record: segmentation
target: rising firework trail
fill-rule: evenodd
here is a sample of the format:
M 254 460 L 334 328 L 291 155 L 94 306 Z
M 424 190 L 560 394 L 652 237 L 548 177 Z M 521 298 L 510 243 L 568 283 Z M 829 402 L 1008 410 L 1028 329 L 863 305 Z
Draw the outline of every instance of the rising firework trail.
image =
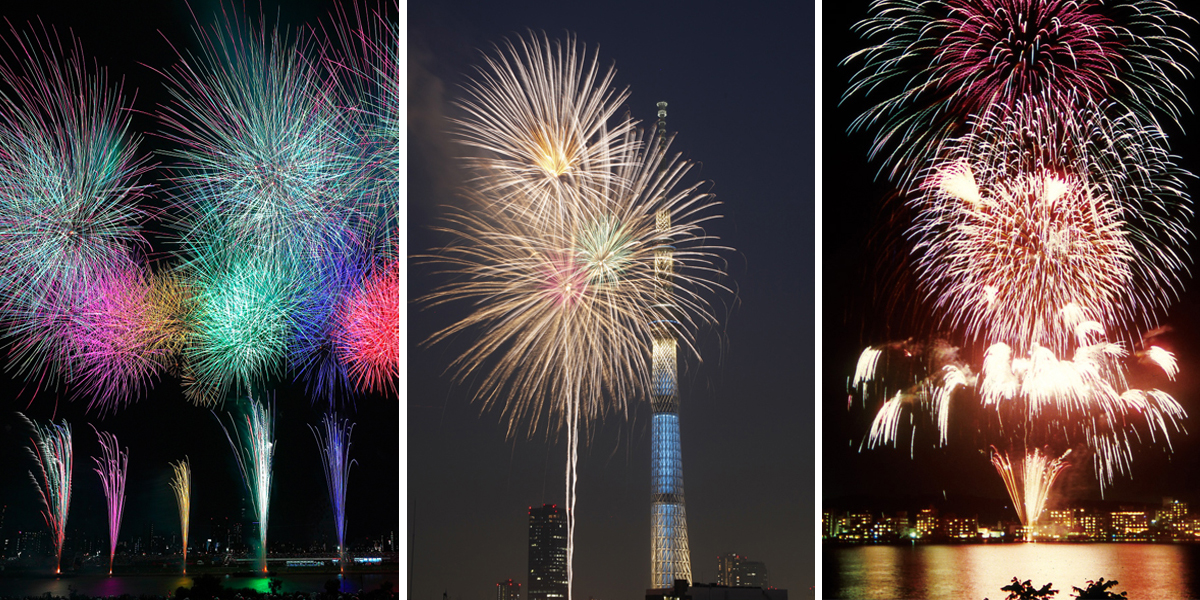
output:
M 881 95 L 885 98 L 859 115 L 850 128 L 876 130 L 871 155 L 882 155 L 889 177 L 904 185 L 934 156 L 943 142 L 962 134 L 961 122 L 971 115 L 1032 98 L 1046 99 L 1048 112 L 1064 113 L 1069 107 L 1055 102 L 1070 90 L 1094 98 L 1108 98 L 1149 125 L 1163 117 L 1177 121 L 1188 107 L 1179 80 L 1191 76 L 1186 64 L 1197 56 L 1181 26 L 1191 20 L 1168 0 L 1067 1 L 1059 0 L 936 0 L 928 2 L 874 0 L 868 17 L 854 27 L 871 45 L 844 60 L 857 68 L 843 97 Z
M 20 415 L 34 431 L 30 452 L 37 464 L 39 471 L 30 473 L 32 479 L 38 487 L 44 507 L 42 514 L 50 530 L 55 553 L 56 564 L 55 573 L 59 574 L 64 537 L 71 493 L 72 457 L 71 431 L 69 424 L 64 420 L 59 426 L 51 422 L 45 427 L 35 424 L 23 415 Z
M 270 495 L 272 484 L 272 465 L 275 448 L 273 407 L 265 407 L 251 398 L 249 402 L 249 412 L 239 421 L 230 414 L 230 423 L 233 433 L 217 418 L 230 444 L 251 500 L 259 525 L 259 559 L 261 572 L 267 573 L 267 538 Z
M 347 420 L 337 418 L 332 415 L 324 415 L 323 420 L 323 431 L 310 426 L 323 457 L 322 464 L 325 472 L 331 503 L 334 513 L 334 522 L 338 544 L 339 570 L 344 573 L 346 561 L 345 532 L 345 505 L 349 471 L 355 461 L 349 459 L 350 437 L 354 425 Z
M 121 450 L 115 435 L 97 430 L 93 425 L 93 429 L 97 434 L 101 447 L 101 456 L 92 458 L 96 464 L 95 471 L 100 478 L 107 502 L 108 511 L 110 548 L 109 575 L 112 576 L 112 566 L 124 507 L 126 478 L 128 457 L 128 449 Z
M 186 574 L 188 539 L 190 526 L 191 490 L 191 472 L 189 459 L 186 458 L 172 465 L 173 474 L 170 484 L 176 498 L 180 515 L 182 546 L 182 563 L 183 573 Z

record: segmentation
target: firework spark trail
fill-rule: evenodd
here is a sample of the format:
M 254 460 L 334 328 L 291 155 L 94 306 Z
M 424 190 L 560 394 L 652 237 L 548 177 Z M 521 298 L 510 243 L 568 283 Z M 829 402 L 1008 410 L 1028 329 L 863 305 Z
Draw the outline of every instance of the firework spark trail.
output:
M 1130 114 L 1109 118 L 1108 105 L 1078 99 L 1080 108 L 1068 114 L 1049 114 L 1036 102 L 1020 102 L 1004 111 L 989 111 L 972 120 L 970 133 L 947 145 L 925 178 L 921 193 L 912 202 L 918 217 L 909 235 L 916 240 L 917 270 L 925 290 L 950 326 L 964 328 L 969 338 L 986 342 L 1038 343 L 1062 354 L 1070 343 L 1074 327 L 1055 316 L 1062 307 L 1073 303 L 1099 320 L 1106 330 L 1128 331 L 1152 326 L 1155 312 L 1164 309 L 1179 288 L 1179 275 L 1185 268 L 1186 245 L 1192 236 L 1186 225 L 1193 211 L 1181 179 L 1185 176 L 1165 149 L 1165 138 L 1159 130 L 1142 126 Z
M 30 453 L 38 465 L 38 473 L 30 472 L 31 478 L 38 487 L 44 507 L 42 514 L 50 530 L 55 553 L 56 565 L 55 573 L 59 575 L 65 530 L 71 495 L 72 453 L 71 432 L 69 424 L 64 420 L 59 426 L 51 422 L 45 428 L 33 422 L 22 414 L 17 413 L 34 431 Z
M 334 512 L 334 521 L 338 544 L 339 568 L 344 573 L 346 560 L 345 533 L 345 504 L 350 467 L 356 462 L 349 459 L 350 439 L 354 424 L 345 419 L 338 419 L 332 415 L 324 415 L 323 420 L 323 431 L 311 426 L 316 441 L 324 459 L 322 463 L 325 472 L 331 504 Z
M 616 172 L 630 152 L 634 123 L 626 116 L 610 128 L 609 123 L 628 96 L 628 90 L 613 90 L 614 68 L 601 72 L 597 52 L 591 54 L 571 36 L 563 43 L 530 32 L 529 39 L 508 40 L 483 57 L 487 67 L 479 67 L 477 77 L 466 84 L 466 98 L 456 103 L 467 115 L 453 121 L 463 144 L 483 151 L 481 156 L 463 159 L 475 172 L 472 184 L 488 201 L 515 211 L 532 211 L 538 219 L 572 210 L 579 195 L 607 190 L 614 182 Z
M 1092 98 L 1110 98 L 1144 123 L 1154 124 L 1161 115 L 1177 121 L 1188 106 L 1178 80 L 1192 75 L 1184 64 L 1197 58 L 1180 24 L 1192 20 L 1167 0 L 1082 1 L 1040 0 L 935 0 L 927 3 L 904 0 L 877 0 L 871 3 L 870 16 L 855 26 L 863 37 L 877 43 L 851 55 L 843 63 L 860 63 L 843 98 L 878 93 L 888 96 L 856 118 L 850 129 L 876 129 L 871 157 L 882 154 L 890 177 L 905 186 L 947 139 L 961 134 L 960 122 L 969 116 L 993 108 L 1002 109 L 1026 98 L 1042 98 L 1050 112 L 1064 112 L 1064 105 L 1054 102 L 1073 89 Z
M 1023 526 L 1031 528 L 1036 526 L 1044 509 L 1046 501 L 1056 479 L 1063 469 L 1070 465 L 1065 460 L 1071 449 L 1056 458 L 1037 448 L 1025 452 L 1014 470 L 1010 456 L 992 447 L 991 461 L 1003 480 Z
M 324 36 L 335 42 L 332 49 L 324 55 L 325 64 L 333 74 L 336 92 L 345 111 L 356 119 L 354 133 L 359 151 L 358 159 L 361 172 L 354 183 L 362 192 L 351 192 L 357 199 L 356 214 L 364 221 L 361 228 L 374 243 L 368 245 L 385 253 L 398 248 L 399 214 L 399 139 L 400 135 L 399 60 L 399 24 L 386 8 L 364 14 L 355 3 L 352 14 L 340 6 L 334 10 L 332 30 Z
M 360 257 L 339 253 L 326 255 L 314 260 L 313 272 L 303 281 L 293 325 L 292 338 L 288 346 L 289 369 L 305 381 L 306 390 L 313 399 L 324 398 L 333 410 L 340 402 L 351 400 L 356 390 L 350 375 L 347 351 L 356 346 L 370 346 L 369 322 L 387 321 L 380 313 L 390 310 L 390 305 L 371 305 L 367 300 L 368 292 L 364 288 L 365 268 Z M 370 364 L 366 347 L 359 353 L 349 352 L 363 368 Z M 351 336 L 346 330 L 351 321 L 357 325 L 358 336 Z M 375 312 L 348 318 L 348 313 L 364 310 Z M 395 349 L 392 362 L 398 362 L 398 333 Z M 356 307 L 358 311 L 352 311 L 348 305 Z M 398 295 L 393 304 L 398 305 Z
M 249 413 L 243 417 L 241 428 L 236 419 L 230 414 L 230 426 L 233 430 L 234 436 L 214 413 L 230 444 L 250 497 L 259 525 L 259 555 L 261 572 L 267 573 L 267 537 L 270 494 L 272 485 L 272 465 L 275 448 L 273 407 L 264 408 L 261 404 L 251 398 L 249 402 Z
M 164 75 L 173 101 L 159 110 L 159 118 L 169 131 L 162 136 L 181 149 L 167 153 L 178 160 L 174 177 L 176 208 L 183 214 L 175 225 L 184 250 L 200 255 L 216 246 L 232 246 L 284 265 L 302 264 L 318 241 L 341 239 L 335 234 L 355 227 L 351 180 L 358 171 L 357 147 L 351 136 L 348 118 L 337 108 L 329 80 L 318 71 L 317 49 L 307 35 L 289 36 L 227 16 L 217 18 L 213 28 L 198 28 L 202 49 L 199 55 L 181 54 L 179 62 Z
M 988 348 L 980 379 L 979 392 L 982 406 L 995 411 L 1009 436 L 1015 439 L 1047 439 L 1065 436 L 1068 441 L 1076 436 L 1093 450 L 1094 469 L 1102 492 L 1117 473 L 1128 474 L 1132 458 L 1132 441 L 1142 438 L 1135 427 L 1144 427 L 1152 444 L 1161 439 L 1171 448 L 1170 431 L 1182 431 L 1181 422 L 1187 415 L 1180 404 L 1164 391 L 1128 388 L 1121 360 L 1128 354 L 1120 345 L 1107 342 L 1097 330 L 1098 323 L 1084 321 L 1077 326 L 1079 344 L 1072 360 L 1060 360 L 1047 348 L 1035 346 L 1028 357 L 1015 357 L 1011 348 L 1001 343 Z
M 191 490 L 192 479 L 189 459 L 186 458 L 176 463 L 172 463 L 173 476 L 170 481 L 170 485 L 175 495 L 180 516 L 182 543 L 182 552 L 183 574 L 186 574 L 188 539 L 190 526 Z
M 100 431 L 93 426 L 101 446 L 101 457 L 92 457 L 96 464 L 95 471 L 100 478 L 107 502 L 108 511 L 110 544 L 109 575 L 112 576 L 112 566 L 124 507 L 126 478 L 128 457 L 128 449 L 121 450 L 115 435 Z
M 79 289 L 79 297 L 73 301 L 76 317 L 65 325 L 65 333 L 74 348 L 69 375 L 76 397 L 88 397 L 88 409 L 97 409 L 101 414 L 110 413 L 141 398 L 152 381 L 158 377 L 166 360 L 166 337 L 171 333 L 155 318 L 150 279 L 145 268 L 132 264 L 119 266 L 99 273 Z
M 365 392 L 398 393 L 399 383 L 399 262 L 393 262 L 368 274 L 362 279 L 361 286 L 342 296 L 342 304 L 337 307 L 335 318 L 338 323 L 334 332 L 334 345 L 349 378 L 354 381 L 358 389 Z

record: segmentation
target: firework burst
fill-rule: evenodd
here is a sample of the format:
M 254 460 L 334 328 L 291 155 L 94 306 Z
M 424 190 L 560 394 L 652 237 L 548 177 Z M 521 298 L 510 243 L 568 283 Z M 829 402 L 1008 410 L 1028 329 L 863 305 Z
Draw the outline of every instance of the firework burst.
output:
M 481 156 L 464 160 L 475 171 L 474 187 L 492 203 L 512 209 L 551 214 L 572 209 L 571 196 L 607 188 L 629 152 L 633 122 L 626 117 L 610 128 L 609 123 L 629 94 L 612 90 L 613 68 L 601 72 L 597 54 L 591 54 L 571 36 L 563 43 L 531 33 L 529 39 L 507 40 L 490 55 L 485 55 L 486 68 L 479 68 L 477 78 L 466 84 L 466 97 L 458 103 L 467 116 L 454 122 L 461 142 L 482 151 Z
M 18 413 L 34 431 L 30 452 L 38 467 L 37 473 L 31 472 L 31 477 L 38 488 L 44 507 L 42 514 L 49 528 L 54 546 L 56 565 L 55 573 L 59 574 L 66 525 L 71 493 L 72 459 L 72 446 L 70 425 L 64 421 L 59 426 L 51 422 L 46 428 L 36 424 Z
M 355 143 L 325 81 L 316 68 L 315 48 L 275 31 L 269 33 L 236 19 L 218 19 L 214 28 L 199 30 L 202 51 L 199 56 L 184 55 L 176 66 L 165 74 L 173 102 L 158 113 L 169 132 L 163 136 L 181 149 L 168 153 L 180 161 L 175 167 L 176 203 L 182 215 L 177 224 L 182 244 L 196 254 L 208 251 L 213 245 L 237 247 L 281 263 L 301 262 L 318 240 L 337 239 L 333 234 L 353 226 L 351 204 L 346 192 L 357 168 Z
M 359 390 L 366 392 L 397 393 L 399 388 L 399 263 L 394 262 L 368 274 L 361 282 L 361 286 L 342 296 L 336 314 L 337 328 L 334 332 L 334 341 L 337 354 L 346 368 L 347 374 L 356 384 Z
M 1168 0 L 1126 0 L 1117 2 L 1054 0 L 939 0 L 931 2 L 875 0 L 869 17 L 855 26 L 862 36 L 877 43 L 850 56 L 845 63 L 861 63 L 844 97 L 878 92 L 888 97 L 858 116 L 851 129 L 877 128 L 872 155 L 883 153 L 891 176 L 905 183 L 936 151 L 943 141 L 960 134 L 967 116 L 1029 98 L 1048 100 L 1047 109 L 1061 111 L 1067 107 L 1054 101 L 1070 90 L 1095 98 L 1111 98 L 1149 124 L 1161 116 L 1177 120 L 1188 105 L 1177 80 L 1191 75 L 1183 63 L 1197 56 L 1179 25 L 1191 20 Z
M 1074 326 L 1055 316 L 1067 304 L 1075 304 L 1101 322 L 1106 330 L 1128 331 L 1153 326 L 1153 315 L 1168 305 L 1183 269 L 1191 206 L 1181 180 L 1185 175 L 1163 149 L 1166 140 L 1157 129 L 1140 126 L 1132 114 L 1110 119 L 1112 105 L 1077 99 L 1079 109 L 1066 115 L 1047 112 L 1039 101 L 1022 102 L 1002 111 L 989 111 L 972 120 L 971 133 L 948 144 L 922 185 L 922 193 L 912 201 L 918 218 L 910 234 L 916 239 L 917 271 L 925 288 L 949 325 L 964 328 L 968 337 L 989 343 L 1001 341 L 1042 344 L 1060 355 L 1072 341 Z
M 127 473 L 128 449 L 121 450 L 115 435 L 107 432 L 101 432 L 92 426 L 100 441 L 102 456 L 93 458 L 96 464 L 95 471 L 100 478 L 107 502 L 109 523 L 110 547 L 109 575 L 112 575 L 112 565 L 124 506 L 126 473 Z

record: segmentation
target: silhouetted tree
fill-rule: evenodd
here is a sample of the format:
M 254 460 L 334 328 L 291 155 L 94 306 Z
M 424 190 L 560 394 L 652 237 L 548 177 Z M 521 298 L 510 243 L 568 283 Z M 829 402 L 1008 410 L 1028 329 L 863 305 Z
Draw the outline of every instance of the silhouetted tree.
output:
M 1077 598 L 1081 600 L 1100 600 L 1123 599 L 1127 597 L 1127 592 L 1122 592 L 1119 594 L 1108 590 L 1118 584 L 1117 580 L 1106 581 L 1102 576 L 1098 581 L 1087 580 L 1087 588 L 1082 589 L 1072 586 Z

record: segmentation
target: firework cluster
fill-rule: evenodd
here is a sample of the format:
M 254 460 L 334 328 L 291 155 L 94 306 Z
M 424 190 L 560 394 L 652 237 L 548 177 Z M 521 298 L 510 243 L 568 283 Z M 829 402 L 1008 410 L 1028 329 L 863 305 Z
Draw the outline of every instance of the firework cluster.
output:
M 0 32 L 0 265 L 0 342 L 8 347 L 8 369 L 24 379 L 35 395 L 64 387 L 90 411 L 104 418 L 147 396 L 161 377 L 178 377 L 189 400 L 206 407 L 234 403 L 226 432 L 256 512 L 263 571 L 274 451 L 273 411 L 254 401 L 288 378 L 302 380 L 311 399 L 336 407 L 370 395 L 399 395 L 399 5 L 383 1 L 372 8 L 354 3 L 336 10 L 320 26 L 283 30 L 221 6 L 214 18 L 200 14 L 194 43 L 183 44 L 174 64 L 158 71 L 170 98 L 155 108 L 138 107 L 73 38 L 41 25 Z M 66 423 L 31 426 L 35 479 L 57 552 L 61 554 L 71 490 L 71 429 Z M 123 512 L 128 454 L 111 434 L 97 430 L 102 454 L 94 459 L 108 505 L 111 570 Z M 337 534 L 344 558 L 345 500 L 350 421 L 330 425 L 326 466 L 340 471 L 330 482 L 338 514 Z M 183 536 L 185 572 L 192 485 L 190 463 L 171 465 Z M 140 112 L 156 118 L 165 149 L 154 159 L 138 151 L 141 135 L 131 130 L 131 115 Z
M 598 56 L 571 37 L 560 41 L 534 34 L 495 46 L 464 90 L 453 132 L 466 150 L 462 163 L 469 175 L 464 205 L 449 210 L 441 229 L 451 242 L 428 258 L 447 280 L 421 302 L 428 307 L 452 304 L 468 307 L 465 315 L 432 336 L 430 344 L 472 334 L 449 369 L 461 380 L 473 382 L 484 406 L 500 405 L 512 434 L 548 423 L 548 430 L 565 430 L 568 438 L 567 483 L 568 584 L 570 588 L 576 453 L 583 428 L 609 413 L 625 414 L 629 399 L 649 398 L 653 389 L 651 348 L 656 337 L 673 338 L 692 352 L 697 326 L 715 321 L 708 298 L 721 287 L 722 264 L 703 224 L 717 217 L 711 196 L 685 181 L 693 164 L 668 153 L 671 139 L 660 126 L 648 134 L 628 115 L 617 115 L 629 92 L 614 88 L 615 70 L 601 68 Z M 350 304 L 351 314 L 374 320 L 370 312 L 357 310 L 357 302 L 396 294 L 394 280 L 372 276 L 375 285 Z M 352 333 L 339 340 L 339 347 L 356 346 L 368 355 L 377 343 L 369 337 Z M 373 385 L 353 368 L 352 375 Z
M 1180 404 L 1162 390 L 1133 388 L 1128 382 L 1131 355 L 1173 379 L 1178 368 L 1172 354 L 1137 332 L 1153 328 L 1178 291 L 1186 260 L 1191 204 L 1161 122 L 1174 123 L 1188 104 L 1178 81 L 1190 75 L 1185 63 L 1197 58 L 1179 26 L 1189 19 L 1168 0 L 1058 2 L 1051 0 L 950 0 L 920 3 L 877 0 L 857 29 L 874 44 L 846 60 L 858 65 L 846 96 L 883 95 L 851 127 L 877 130 L 873 151 L 916 215 L 906 234 L 913 243 L 915 275 L 941 330 L 928 344 L 910 340 L 870 347 L 862 355 L 851 387 L 865 399 L 876 395 L 881 403 L 867 440 L 870 446 L 897 443 L 905 415 L 928 414 L 939 433 L 938 444 L 947 444 L 951 413 L 975 415 L 984 441 L 1025 525 L 1036 524 L 1055 479 L 1078 449 L 1091 458 L 1101 490 L 1118 474 L 1129 474 L 1136 441 L 1169 443 L 1186 416 Z
M 231 15 L 197 31 L 198 50 L 181 53 L 175 65 L 161 72 L 172 99 L 155 111 L 169 146 L 161 172 L 137 151 L 141 136 L 130 130 L 131 101 L 75 42 L 48 28 L 10 29 L 4 40 L 11 56 L 0 56 L 0 77 L 9 83 L 0 94 L 0 312 L 11 369 L 26 377 L 35 391 L 64 386 L 99 414 L 111 413 L 140 398 L 164 375 L 181 376 L 191 400 L 209 406 L 292 376 L 305 381 L 312 395 L 333 404 L 357 394 L 398 393 L 398 226 L 399 76 L 396 14 L 357 9 L 335 12 L 330 25 L 287 33 Z M 145 235 L 156 222 L 162 224 L 172 252 L 155 251 Z

